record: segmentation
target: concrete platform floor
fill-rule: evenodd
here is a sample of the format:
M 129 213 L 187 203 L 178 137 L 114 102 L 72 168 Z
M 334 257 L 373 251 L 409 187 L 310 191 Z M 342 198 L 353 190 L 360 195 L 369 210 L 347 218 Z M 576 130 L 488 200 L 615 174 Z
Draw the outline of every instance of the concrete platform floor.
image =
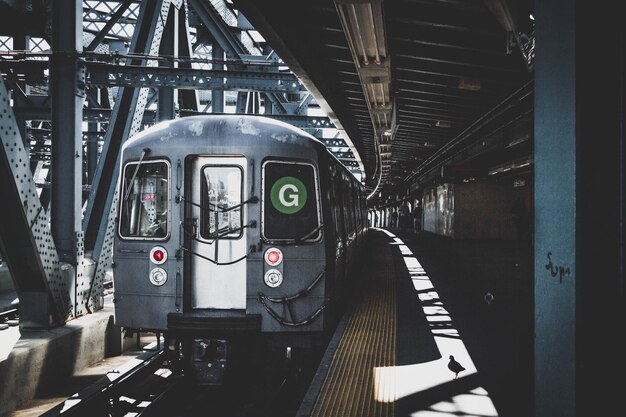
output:
M 105 298 L 105 307 L 101 310 L 68 322 L 63 326 L 47 330 L 20 329 L 16 326 L 0 331 L 0 417 L 31 416 L 38 416 L 112 371 L 116 370 L 142 353 L 142 348 L 156 340 L 155 334 L 147 333 L 138 341 L 136 337 L 124 339 L 120 330 L 113 325 L 113 308 L 110 296 Z
M 118 370 L 128 362 L 140 355 L 144 351 L 135 347 L 118 356 L 109 357 L 97 362 L 67 378 L 61 379 L 58 383 L 44 388 L 38 393 L 36 397 L 22 407 L 6 414 L 2 417 L 34 417 L 39 416 L 66 400 L 67 398 L 80 391 L 89 385 L 94 383 L 109 372 Z M 154 336 L 147 335 L 142 338 L 142 346 L 155 341 Z

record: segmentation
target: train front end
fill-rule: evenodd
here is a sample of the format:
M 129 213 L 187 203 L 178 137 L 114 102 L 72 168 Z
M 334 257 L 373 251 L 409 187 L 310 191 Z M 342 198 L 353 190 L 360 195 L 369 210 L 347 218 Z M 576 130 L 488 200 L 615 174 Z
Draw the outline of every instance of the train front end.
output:
M 326 285 L 326 264 L 317 144 L 292 127 L 256 118 L 231 116 L 226 118 L 204 117 L 180 119 L 149 130 L 128 142 L 123 149 L 120 180 L 117 232 L 114 247 L 115 323 L 125 327 L 165 332 L 170 340 L 182 344 L 182 354 L 200 382 L 221 383 L 228 357 L 236 350 L 233 341 L 243 344 L 260 341 L 275 346 L 313 345 L 320 342 L 325 326 L 325 310 L 331 298 Z

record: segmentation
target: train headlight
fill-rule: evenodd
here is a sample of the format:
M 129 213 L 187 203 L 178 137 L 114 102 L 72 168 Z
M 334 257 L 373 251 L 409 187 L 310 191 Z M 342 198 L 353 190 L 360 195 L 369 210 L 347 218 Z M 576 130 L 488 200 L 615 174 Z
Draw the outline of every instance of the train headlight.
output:
M 150 252 L 150 259 L 154 264 L 159 265 L 163 264 L 167 259 L 167 253 L 166 249 L 160 246 L 155 246 Z
M 150 271 L 150 277 L 149 275 L 150 281 L 151 283 L 156 286 L 161 286 L 165 284 L 167 280 L 167 272 L 162 268 L 155 268 Z
M 279 270 L 275 269 L 270 269 L 265 273 L 264 277 L 264 281 L 267 286 L 273 288 L 275 288 L 281 285 L 283 281 L 283 276 L 281 272 Z
M 283 259 L 283 255 L 281 250 L 277 248 L 273 247 L 267 250 L 264 255 L 265 262 L 269 265 L 274 267 L 275 266 L 279 265 L 282 261 Z

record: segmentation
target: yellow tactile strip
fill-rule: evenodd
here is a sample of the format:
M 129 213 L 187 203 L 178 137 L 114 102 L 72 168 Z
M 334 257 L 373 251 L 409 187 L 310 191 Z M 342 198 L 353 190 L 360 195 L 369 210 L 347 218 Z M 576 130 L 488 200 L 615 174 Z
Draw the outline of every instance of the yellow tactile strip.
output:
M 395 274 L 390 248 L 386 245 L 384 250 L 373 255 L 375 267 L 362 279 L 363 295 L 352 311 L 343 336 L 335 353 L 311 415 L 315 417 L 393 417 L 395 412 L 395 401 L 393 390 L 393 381 L 384 381 L 384 377 L 393 378 L 393 373 L 385 372 L 381 368 L 395 366 L 396 325 L 396 301 Z M 353 281 L 356 286 L 360 283 L 358 279 Z

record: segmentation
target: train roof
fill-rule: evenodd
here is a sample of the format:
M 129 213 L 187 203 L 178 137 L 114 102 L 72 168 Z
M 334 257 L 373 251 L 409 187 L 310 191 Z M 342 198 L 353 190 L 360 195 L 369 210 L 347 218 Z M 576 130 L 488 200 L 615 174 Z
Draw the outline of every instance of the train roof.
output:
M 123 146 L 123 150 L 138 153 L 145 148 L 150 148 L 159 152 L 172 152 L 177 145 L 186 146 L 192 146 L 199 151 L 207 144 L 207 138 L 211 139 L 211 146 L 235 147 L 248 146 L 273 146 L 286 147 L 293 146 L 303 150 L 310 149 L 317 154 L 324 153 L 347 173 L 353 176 L 349 171 L 326 147 L 322 142 L 306 132 L 287 123 L 259 115 L 208 115 L 189 116 L 161 122 L 156 124 L 128 139 Z M 185 143 L 177 141 L 179 139 L 185 139 Z
M 259 115 L 202 115 L 198 116 L 190 116 L 158 123 L 128 139 L 123 148 L 142 147 L 158 141 L 167 146 L 168 142 L 180 138 L 204 140 L 208 137 L 215 138 L 226 138 L 230 141 L 237 141 L 254 139 L 255 143 L 262 141 L 272 141 L 282 143 L 289 143 L 321 149 L 326 149 L 323 143 L 306 132 L 287 123 Z

